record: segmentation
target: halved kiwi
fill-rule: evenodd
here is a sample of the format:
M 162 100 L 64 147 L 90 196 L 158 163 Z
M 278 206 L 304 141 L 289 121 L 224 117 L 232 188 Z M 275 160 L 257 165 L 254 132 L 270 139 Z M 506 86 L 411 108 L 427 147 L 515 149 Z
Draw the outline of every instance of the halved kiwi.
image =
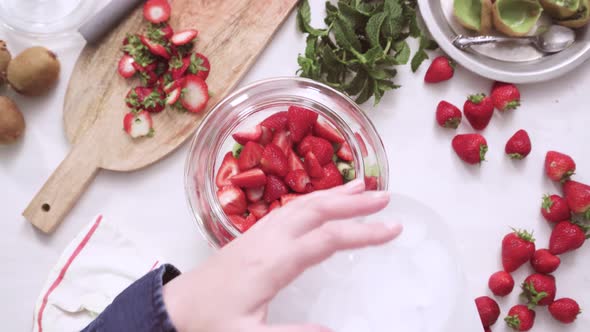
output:
M 543 7 L 535 0 L 496 0 L 493 6 L 493 19 L 494 27 L 499 31 L 509 36 L 523 36 L 528 34 L 533 29 L 540 17 L 543 10 Z
M 490 32 L 492 25 L 491 13 L 492 9 L 492 4 L 491 0 L 454 0 L 454 15 L 460 24 L 467 29 L 476 31 L 482 34 L 487 34 Z
M 552 17 L 556 19 L 564 19 L 575 15 L 578 9 L 580 4 L 580 0 L 540 0 L 540 2 L 545 11 Z
M 570 28 L 580 28 L 586 26 L 590 21 L 590 9 L 589 11 L 590 6 L 588 0 L 581 0 L 577 12 L 573 16 L 563 20 L 557 20 L 556 23 Z

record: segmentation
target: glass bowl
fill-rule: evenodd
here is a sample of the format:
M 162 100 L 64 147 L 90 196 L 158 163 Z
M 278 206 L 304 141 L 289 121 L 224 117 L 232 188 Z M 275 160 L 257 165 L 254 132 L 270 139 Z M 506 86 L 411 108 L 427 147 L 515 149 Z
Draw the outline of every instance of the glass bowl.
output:
M 358 105 L 345 95 L 323 84 L 310 80 L 297 77 L 281 77 L 256 82 L 240 89 L 225 98 L 214 107 L 202 121 L 191 143 L 185 167 L 185 188 L 190 209 L 202 234 L 213 247 L 219 248 L 241 234 L 224 213 L 216 195 L 218 189 L 215 183 L 215 176 L 225 154 L 233 149 L 235 142 L 232 137 L 232 133 L 253 127 L 267 117 L 277 112 L 286 111 L 289 106 L 298 106 L 313 110 L 339 131 L 351 148 L 355 178 L 371 177 L 377 180 L 374 189 L 387 190 L 389 172 L 387 156 L 381 139 L 373 125 Z

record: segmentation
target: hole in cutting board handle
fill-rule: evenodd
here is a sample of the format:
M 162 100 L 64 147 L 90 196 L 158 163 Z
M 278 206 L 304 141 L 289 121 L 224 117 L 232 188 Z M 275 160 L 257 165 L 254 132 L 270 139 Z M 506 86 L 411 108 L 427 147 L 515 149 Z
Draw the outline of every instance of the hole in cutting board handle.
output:
M 48 212 L 50 211 L 51 207 L 49 204 L 45 203 L 41 206 L 41 207 L 43 211 Z

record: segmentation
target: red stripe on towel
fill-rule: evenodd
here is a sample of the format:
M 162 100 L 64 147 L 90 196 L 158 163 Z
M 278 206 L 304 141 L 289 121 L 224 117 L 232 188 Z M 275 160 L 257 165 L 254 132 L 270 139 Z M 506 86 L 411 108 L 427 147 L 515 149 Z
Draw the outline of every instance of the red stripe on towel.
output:
M 82 240 L 78 245 L 72 254 L 68 259 L 56 279 L 52 284 L 45 294 L 43 298 L 42 303 L 39 310 L 37 318 L 38 327 L 39 327 L 38 331 L 42 332 L 42 319 L 44 310 L 47 304 L 49 295 L 57 288 L 63 279 L 69 267 L 74 260 L 86 245 L 96 230 L 100 223 L 102 219 L 102 215 L 99 215 L 91 228 Z

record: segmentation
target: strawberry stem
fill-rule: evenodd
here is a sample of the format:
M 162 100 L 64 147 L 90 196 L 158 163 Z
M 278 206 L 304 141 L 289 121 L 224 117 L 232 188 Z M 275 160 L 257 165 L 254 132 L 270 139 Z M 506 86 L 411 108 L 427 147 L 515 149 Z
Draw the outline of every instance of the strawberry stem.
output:
M 543 195 L 542 208 L 546 210 L 547 214 L 548 213 L 552 212 L 550 210 L 554 203 L 553 202 L 548 194 Z
M 480 161 L 485 161 L 485 156 L 488 150 L 488 146 L 483 144 L 481 144 L 480 147 Z
M 468 96 L 468 100 L 476 104 L 477 104 L 481 103 L 486 96 L 484 93 L 477 93 L 479 94 L 475 94 Z
M 529 231 L 519 229 L 511 228 L 518 236 L 520 238 L 526 241 L 531 242 L 535 242 L 535 238 L 533 236 L 534 231 L 528 232 Z
M 521 324 L 519 317 L 516 315 L 512 315 L 514 316 L 508 316 L 504 319 L 508 326 L 516 330 L 520 328 L 520 322 Z

